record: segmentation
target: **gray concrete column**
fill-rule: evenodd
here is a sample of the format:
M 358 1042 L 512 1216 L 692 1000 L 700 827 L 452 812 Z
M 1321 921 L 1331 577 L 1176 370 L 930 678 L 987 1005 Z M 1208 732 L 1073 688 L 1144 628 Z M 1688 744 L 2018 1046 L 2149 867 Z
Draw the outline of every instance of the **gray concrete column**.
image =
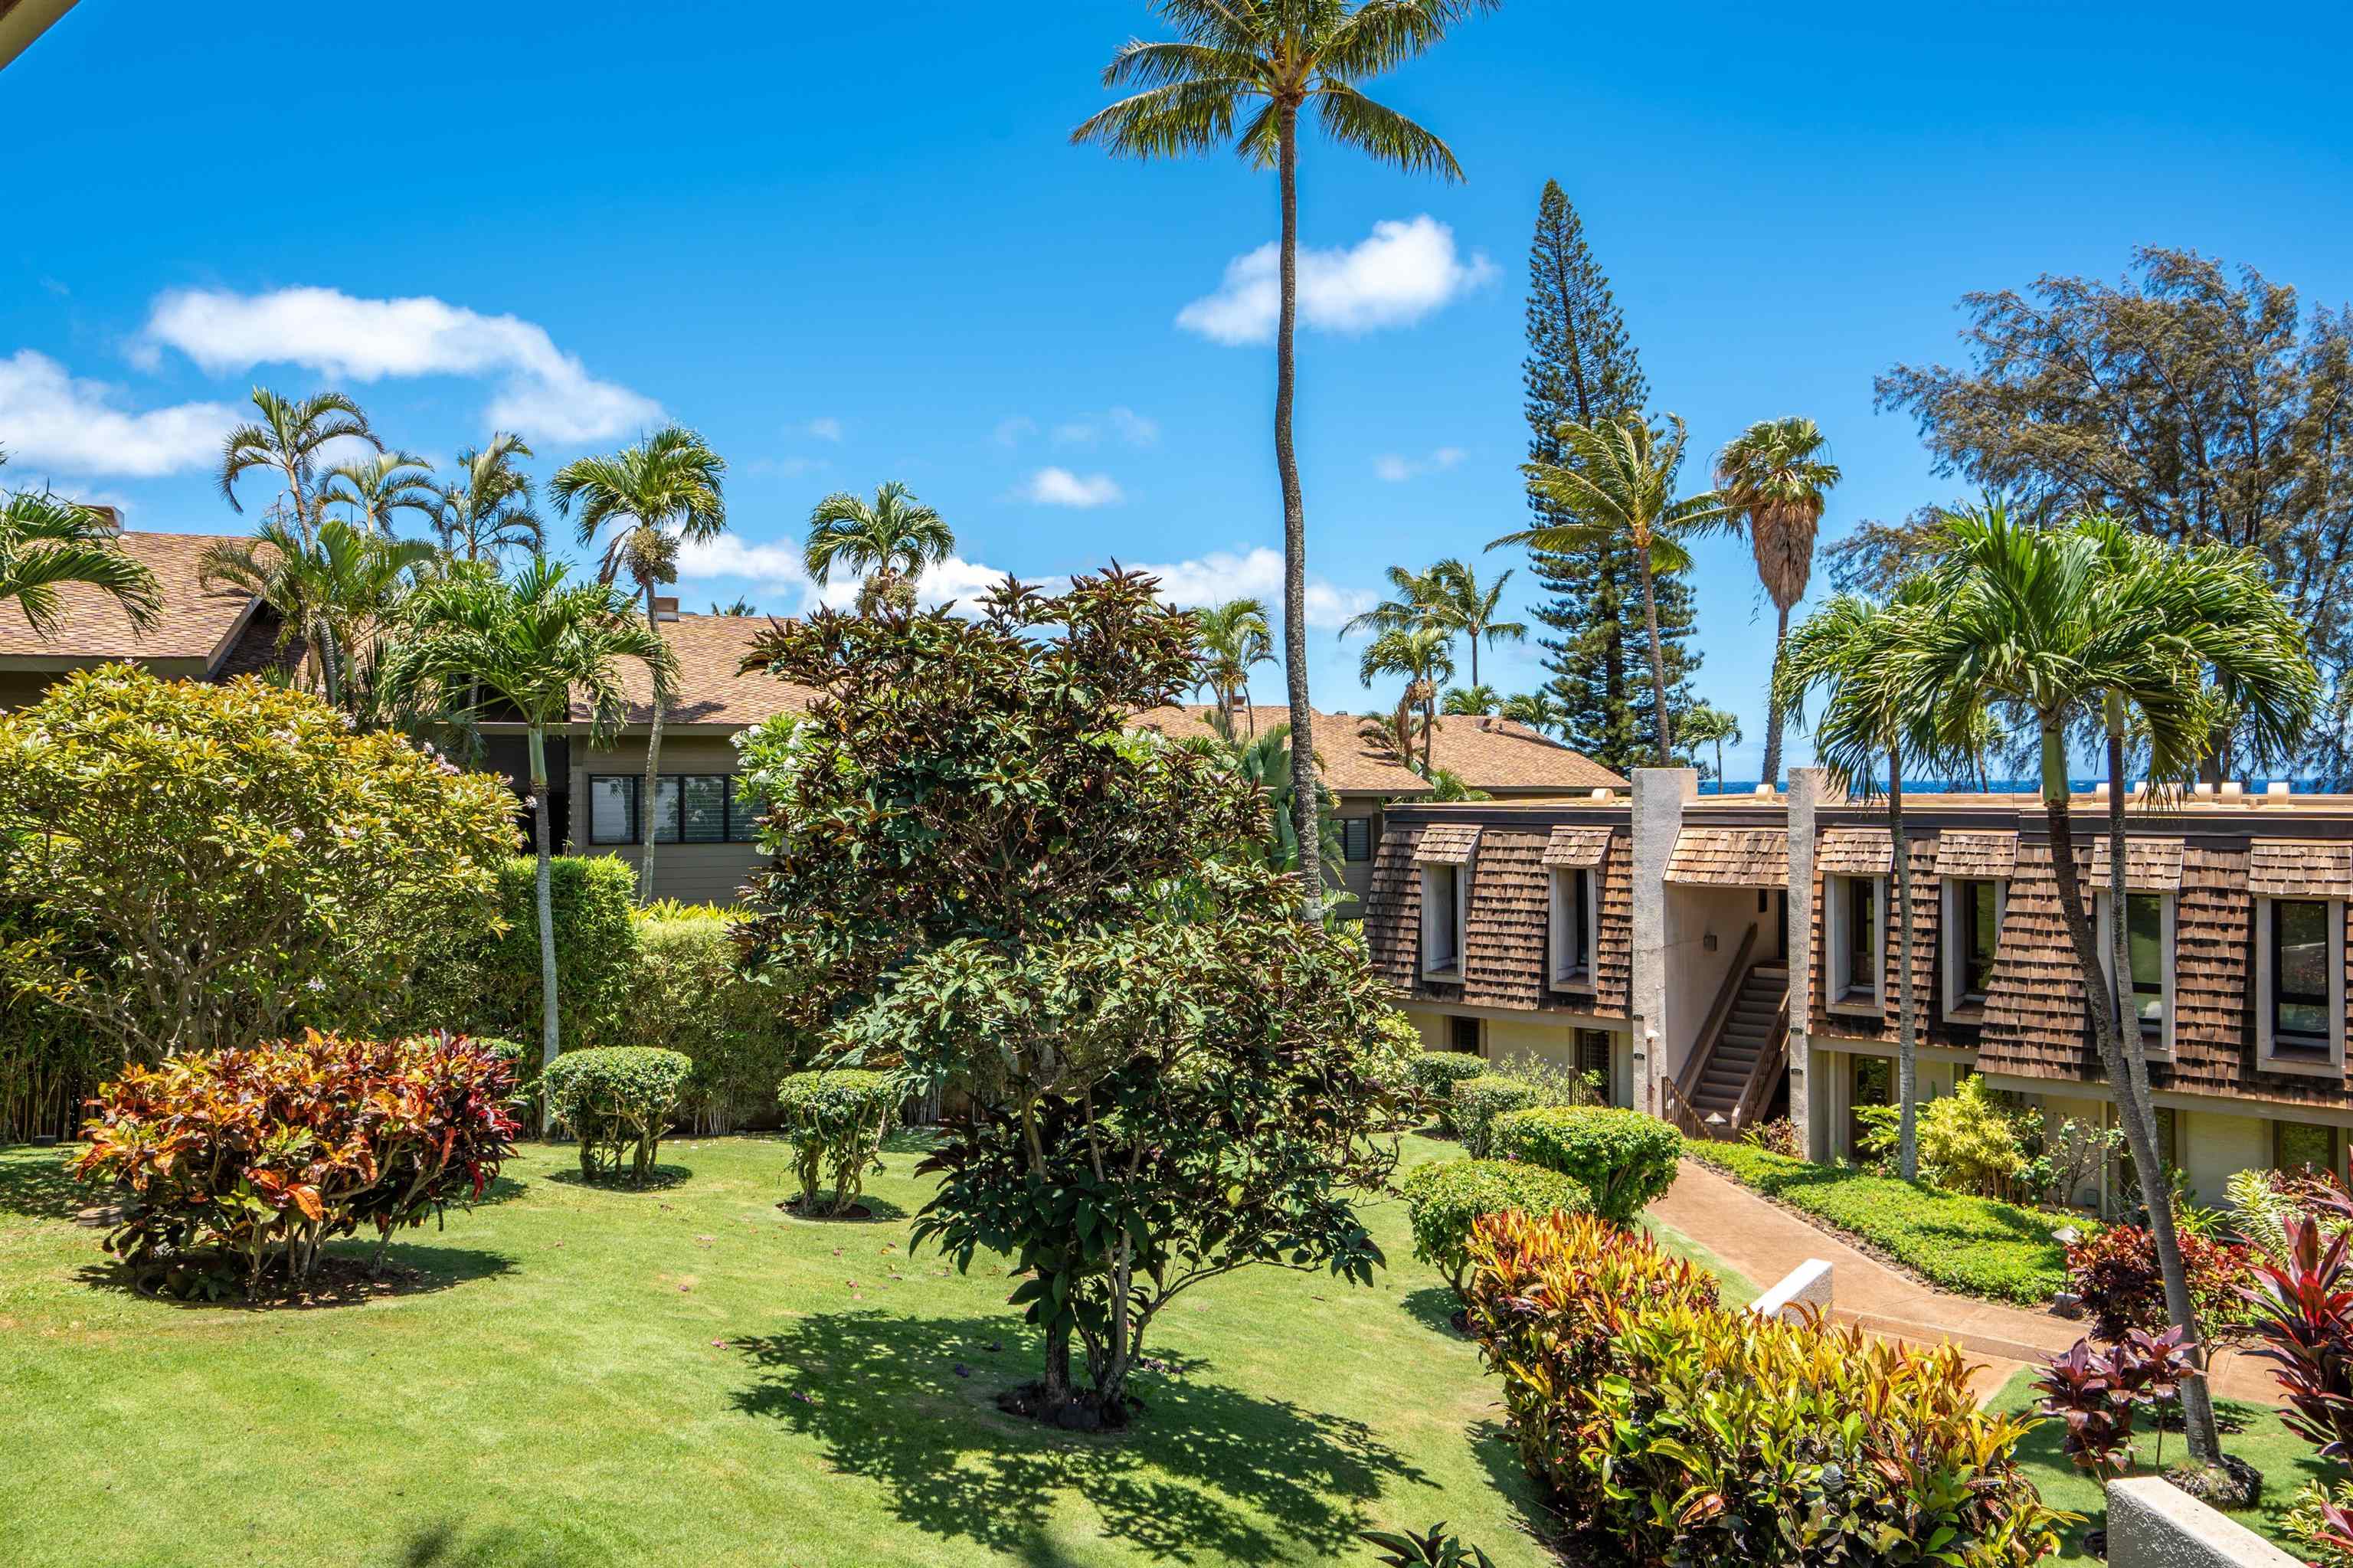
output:
M 1698 797 L 1698 773 L 1691 768 L 1639 768 L 1634 771 L 1631 800 L 1632 897 L 1630 1014 L 1636 1107 L 1658 1116 L 1665 1113 L 1659 1080 L 1667 1054 L 1663 1037 L 1666 988 L 1666 872 L 1682 825 L 1686 804 Z
M 1801 1147 L 1816 1160 L 1827 1157 L 1828 1127 L 1818 1127 L 1813 1111 L 1813 1076 L 1809 1032 L 1817 965 L 1813 946 L 1814 860 L 1817 810 L 1825 797 L 1841 798 L 1824 768 L 1790 768 L 1787 790 L 1788 865 L 1785 951 L 1788 956 L 1789 1011 L 1788 1059 L 1790 1115 Z

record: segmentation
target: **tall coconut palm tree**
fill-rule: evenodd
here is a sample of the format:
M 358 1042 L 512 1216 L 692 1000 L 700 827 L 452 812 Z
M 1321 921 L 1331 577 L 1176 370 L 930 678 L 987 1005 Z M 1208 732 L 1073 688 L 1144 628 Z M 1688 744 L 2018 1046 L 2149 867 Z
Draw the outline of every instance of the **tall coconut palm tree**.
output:
M 1998 501 L 1946 515 L 1938 563 L 1926 576 L 1936 612 L 1916 621 L 1911 659 L 1923 705 L 1936 707 L 1950 741 L 1959 722 L 1998 704 L 2021 714 L 2035 734 L 2057 897 L 2082 977 L 2095 1044 L 2116 1101 L 2147 1212 L 2170 1318 L 2204 1364 L 2161 1160 L 2140 1029 L 2125 1026 L 2120 991 L 2131 973 L 2121 938 L 2105 964 L 2073 853 L 2066 734 L 2077 723 L 2095 724 L 2107 738 L 2112 907 L 2126 907 L 2126 747 L 2127 724 L 2137 724 L 2153 790 L 2178 789 L 2193 779 L 2222 727 L 2242 726 L 2259 756 L 2289 754 L 2316 705 L 2318 686 L 2299 624 L 2264 581 L 2259 559 L 2231 549 L 2175 546 L 2098 517 L 2048 530 L 2012 521 Z M 2184 1420 L 2193 1457 L 2211 1463 L 2220 1453 L 2210 1393 L 2201 1374 L 2183 1383 Z
M 1239 598 L 1193 611 L 1203 657 L 1202 678 L 1198 684 L 1208 688 L 1220 714 L 1229 715 L 1238 698 L 1245 705 L 1249 732 L 1255 736 L 1255 715 L 1248 695 L 1249 671 L 1258 663 L 1273 662 L 1271 635 L 1263 601 L 1255 598 Z
M 936 511 L 917 500 L 904 483 L 893 481 L 878 486 L 871 502 L 846 492 L 827 495 L 812 511 L 805 553 L 806 567 L 818 584 L 828 584 L 836 567 L 862 575 L 858 608 L 862 615 L 884 607 L 909 608 L 914 603 L 915 580 L 924 566 L 943 562 L 955 547 L 954 533 Z
M 339 518 L 326 517 L 308 542 L 280 514 L 264 523 L 249 539 L 216 541 L 199 556 L 199 584 L 207 588 L 227 585 L 261 600 L 280 617 L 280 647 L 300 641 L 304 644 L 309 678 L 316 681 L 325 701 L 355 715 L 372 707 L 375 684 L 372 654 L 360 653 L 389 621 L 420 570 L 438 558 L 435 546 L 421 541 L 401 541 L 365 532 Z
M 1365 96 L 1358 84 L 1424 53 L 1465 16 L 1494 8 L 1496 0 L 1157 0 L 1155 7 L 1177 36 L 1168 40 L 1131 39 L 1103 73 L 1106 88 L 1136 90 L 1077 126 L 1072 142 L 1101 143 L 1116 155 L 1150 159 L 1204 153 L 1230 143 L 1253 167 L 1276 171 L 1279 189 L 1278 288 L 1273 439 L 1284 510 L 1284 660 L 1300 778 L 1312 786 L 1316 764 L 1307 667 L 1305 510 L 1293 439 L 1297 303 L 1299 121 L 1311 105 L 1329 139 L 1389 166 L 1459 181 L 1462 172 L 1447 144 L 1422 126 Z M 1312 814 L 1314 789 L 1294 791 L 1295 831 L 1304 848 L 1301 874 L 1303 922 L 1320 924 L 1323 884 Z
M 1535 693 L 1515 694 L 1504 699 L 1500 706 L 1501 716 L 1524 725 L 1540 734 L 1549 733 L 1563 739 L 1567 737 L 1571 719 L 1569 712 L 1550 689 L 1544 689 Z
M 657 641 L 662 641 L 657 604 L 658 588 L 675 579 L 681 543 L 712 539 L 727 526 L 723 488 L 726 464 L 696 433 L 673 424 L 617 454 L 575 460 L 559 470 L 548 491 L 559 514 L 568 517 L 578 504 L 578 541 L 583 546 L 607 534 L 598 579 L 608 586 L 626 576 L 642 597 L 646 624 Z M 659 763 L 667 692 L 651 694 L 642 814 L 649 825 L 659 797 Z M 640 902 L 652 901 L 657 833 L 649 827 L 642 835 L 638 879 Z
M 1725 790 L 1724 745 L 1736 744 L 1744 737 L 1737 716 L 1704 703 L 1697 705 L 1684 715 L 1681 726 L 1681 740 L 1694 747 L 1713 745 L 1715 751 L 1715 776 L 1719 795 Z
M 1405 684 L 1399 705 L 1398 736 L 1405 736 L 1407 716 L 1417 707 L 1420 712 L 1423 749 L 1421 767 L 1425 774 L 1433 767 L 1436 705 L 1439 687 L 1454 674 L 1451 634 L 1437 625 L 1428 624 L 1386 630 L 1368 645 L 1360 659 L 1360 679 L 1366 687 L 1381 675 L 1403 676 Z M 1405 753 L 1410 761 L 1409 745 Z
M 1471 686 L 1481 687 L 1478 659 L 1482 641 L 1524 641 L 1527 631 L 1525 623 L 1498 620 L 1498 608 L 1504 587 L 1514 572 L 1508 569 L 1492 584 L 1482 587 L 1469 563 L 1448 557 L 1418 574 L 1392 565 L 1386 572 L 1395 596 L 1350 619 L 1340 630 L 1343 639 L 1363 629 L 1378 632 L 1430 623 L 1463 636 L 1469 645 Z
M 1715 484 L 1728 504 L 1746 522 L 1759 578 L 1777 611 L 1776 662 L 1787 637 L 1791 610 L 1802 599 L 1809 583 L 1819 525 L 1825 507 L 1825 493 L 1840 482 L 1841 471 L 1829 460 L 1828 443 L 1814 420 L 1799 415 L 1754 423 L 1721 450 L 1715 464 Z M 1762 774 L 1766 782 L 1779 782 L 1784 715 L 1778 705 L 1769 705 Z
M 59 586 L 84 584 L 114 597 L 137 630 L 154 626 L 162 609 L 160 588 L 151 570 L 123 552 L 112 528 L 92 508 L 47 493 L 26 492 L 0 496 L 0 603 L 14 602 L 37 638 L 53 639 L 59 630 Z
M 628 597 L 611 583 L 571 584 L 565 565 L 539 559 L 511 582 L 479 566 L 461 567 L 418 591 L 411 634 L 396 641 L 386 660 L 385 683 L 404 707 L 454 712 L 470 727 L 480 722 L 484 699 L 501 704 L 526 725 L 530 795 L 535 832 L 535 904 L 541 961 L 543 1065 L 560 1052 L 558 979 L 552 906 L 547 732 L 571 724 L 575 700 L 587 710 L 590 745 L 607 745 L 627 718 L 628 704 L 618 665 L 634 659 L 648 668 L 657 706 L 668 696 L 676 680 L 675 656 L 651 624 L 638 619 Z
M 1642 591 L 1655 710 L 1657 765 L 1669 767 L 1672 745 L 1663 652 L 1658 621 L 1654 584 L 1657 575 L 1687 571 L 1692 564 L 1684 537 L 1725 527 L 1733 513 L 1723 498 L 1712 491 L 1677 499 L 1672 494 L 1687 440 L 1683 421 L 1669 412 L 1662 430 L 1634 416 L 1588 426 L 1565 421 L 1556 431 L 1566 462 L 1534 461 L 1522 465 L 1530 485 L 1566 523 L 1519 531 L 1490 542 L 1488 550 L 1516 543 L 1540 553 L 1566 553 L 1602 542 L 1620 542 L 1633 552 Z
M 441 489 L 433 514 L 433 530 L 443 549 L 470 562 L 496 559 L 510 549 L 522 548 L 535 557 L 545 554 L 544 524 L 535 509 L 533 482 L 515 464 L 535 453 L 518 435 L 498 431 L 487 446 L 460 452 L 458 461 L 462 479 Z
M 307 547 L 315 538 L 320 512 L 316 491 L 317 461 L 323 448 L 339 439 L 362 441 L 380 451 L 385 449 L 358 406 L 343 393 L 326 392 L 291 400 L 257 386 L 249 396 L 260 419 L 234 428 L 225 439 L 218 484 L 233 510 L 243 513 L 235 487 L 239 477 L 256 470 L 272 472 L 280 482 L 280 490 L 296 530 Z
M 430 520 L 438 512 L 439 496 L 433 483 L 430 464 L 406 451 L 383 451 L 372 458 L 336 464 L 326 471 L 319 488 L 318 503 L 322 515 L 326 507 L 339 505 L 346 508 L 349 521 L 365 532 L 392 535 L 395 514 L 406 509 Z

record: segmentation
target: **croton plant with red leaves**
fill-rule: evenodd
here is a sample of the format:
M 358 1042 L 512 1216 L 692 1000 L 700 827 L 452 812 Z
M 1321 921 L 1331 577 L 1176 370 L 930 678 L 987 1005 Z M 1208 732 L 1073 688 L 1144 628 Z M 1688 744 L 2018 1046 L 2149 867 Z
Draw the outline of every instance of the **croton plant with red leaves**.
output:
M 72 1174 L 119 1189 L 123 1223 L 106 1237 L 106 1247 L 138 1270 L 147 1287 L 182 1294 L 306 1281 L 317 1272 L 325 1242 L 365 1229 L 377 1237 L 376 1268 L 394 1233 L 478 1198 L 512 1150 L 520 1126 L 511 1112 L 512 1066 L 490 1043 L 440 1033 L 384 1042 L 310 1033 L 298 1041 L 173 1057 L 153 1067 L 132 1066 L 97 1096 Z

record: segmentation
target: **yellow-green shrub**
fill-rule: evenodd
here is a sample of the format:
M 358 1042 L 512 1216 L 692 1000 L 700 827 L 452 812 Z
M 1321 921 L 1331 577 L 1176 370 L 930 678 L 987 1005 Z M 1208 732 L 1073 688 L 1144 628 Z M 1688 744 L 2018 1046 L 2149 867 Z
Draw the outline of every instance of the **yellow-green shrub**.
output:
M 1536 1164 L 1577 1180 L 1592 1195 L 1595 1213 L 1624 1224 L 1672 1185 L 1683 1140 L 1669 1124 L 1639 1111 L 1599 1107 L 1556 1107 L 1518 1110 L 1498 1117 L 1488 1135 L 1492 1153 Z
M 792 1148 L 803 1213 L 840 1214 L 856 1203 L 868 1169 L 880 1168 L 879 1150 L 902 1094 L 894 1075 L 862 1069 L 838 1068 L 793 1074 L 783 1080 L 776 1092 Z M 828 1176 L 832 1189 L 831 1200 L 820 1204 L 819 1189 Z
M 2044 1506 L 2013 1451 L 2035 1422 L 1978 1411 L 1957 1350 L 1913 1351 L 1808 1319 L 1793 1324 L 1722 1309 L 1712 1279 L 1641 1235 L 1587 1216 L 1503 1213 L 1480 1220 L 1472 1234 L 1469 1319 L 1490 1367 L 1504 1377 L 1508 1421 L 1527 1467 L 1570 1524 L 1636 1563 L 1738 1563 L 1770 1567 L 1936 1562 L 1959 1568 L 2012 1568 L 2055 1553 L 2063 1516 Z
M 807 1058 L 807 1040 L 787 1021 L 782 996 L 773 985 L 754 982 L 742 975 L 731 923 L 737 911 L 663 901 L 633 914 L 631 959 L 615 987 L 610 1005 L 591 1021 L 588 1032 L 592 1044 L 636 1045 L 676 1051 L 694 1063 L 679 1107 L 683 1126 L 695 1133 L 722 1132 L 774 1116 L 777 1082 Z
M 1517 1208 L 1533 1214 L 1583 1212 L 1589 1209 L 1589 1196 L 1575 1180 L 1524 1162 L 1475 1160 L 1436 1160 L 1415 1167 L 1399 1185 L 1408 1204 L 1417 1257 L 1443 1272 L 1459 1295 L 1462 1294 L 1469 1260 L 1467 1247 L 1473 1223 L 1486 1215 Z
M 1436 1116 L 1441 1128 L 1451 1132 L 1451 1097 L 1454 1085 L 1486 1074 L 1489 1069 L 1483 1058 L 1470 1053 L 1444 1051 L 1424 1051 L 1413 1058 L 1408 1071 L 1413 1087 Z
M 1539 1086 L 1514 1075 L 1491 1073 L 1462 1080 L 1453 1086 L 1451 1096 L 1451 1116 L 1465 1152 L 1477 1159 L 1491 1154 L 1490 1140 L 1494 1122 L 1507 1113 L 1541 1107 L 1547 1099 Z

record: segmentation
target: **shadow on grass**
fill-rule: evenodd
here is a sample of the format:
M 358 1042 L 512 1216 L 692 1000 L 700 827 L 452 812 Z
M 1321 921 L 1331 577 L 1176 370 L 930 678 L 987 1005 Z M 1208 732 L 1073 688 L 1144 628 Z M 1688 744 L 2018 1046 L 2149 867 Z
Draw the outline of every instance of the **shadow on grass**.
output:
M 937 1141 L 936 1131 L 930 1128 L 902 1128 L 886 1134 L 881 1144 L 882 1152 L 889 1154 L 923 1155 L 930 1153 Z
M 1540 1487 L 1529 1477 L 1517 1445 L 1502 1422 L 1482 1419 L 1464 1427 L 1463 1437 L 1499 1493 L 1510 1501 L 1514 1515 L 1524 1531 L 1568 1563 L 1582 1563 L 1588 1559 L 1565 1551 L 1563 1521 L 1543 1503 Z
M 1402 1297 L 1400 1305 L 1409 1315 L 1427 1328 L 1457 1338 L 1465 1338 L 1454 1320 L 1462 1308 L 1461 1300 L 1451 1287 L 1443 1285 L 1421 1287 Z
M 315 1280 L 300 1290 L 252 1299 L 233 1297 L 217 1300 L 162 1296 L 142 1286 L 142 1271 L 115 1261 L 94 1262 L 76 1271 L 76 1279 L 90 1287 L 132 1296 L 169 1307 L 269 1312 L 298 1311 L 360 1305 L 369 1301 L 427 1294 L 514 1271 L 516 1261 L 503 1254 L 468 1248 L 395 1243 L 387 1251 L 382 1277 L 372 1277 L 368 1271 L 374 1243 L 332 1243 Z
M 1069 1561 L 1048 1537 L 1064 1494 L 1078 1494 L 1102 1516 L 1102 1530 L 1153 1557 L 1178 1562 L 1265 1562 L 1295 1542 L 1324 1557 L 1349 1551 L 1387 1483 L 1427 1478 L 1362 1424 L 1210 1383 L 1146 1374 L 1135 1381 L 1146 1410 L 1134 1426 L 1115 1436 L 1075 1436 L 997 1413 L 994 1394 L 1036 1375 L 1040 1354 L 1036 1335 L 1003 1319 L 913 1319 L 871 1309 L 807 1317 L 775 1336 L 736 1341 L 760 1377 L 733 1398 L 742 1412 L 779 1421 L 822 1442 L 830 1467 L 881 1484 L 897 1518 L 938 1537 L 957 1539 L 1044 1567 Z
M 80 1183 L 68 1173 L 67 1162 L 82 1146 L 78 1144 L 37 1149 L 26 1145 L 0 1150 L 0 1212 L 38 1219 L 68 1219 L 93 1206 L 107 1206 L 111 1201 L 109 1188 Z
M 531 1543 L 518 1531 L 497 1527 L 466 1535 L 456 1522 L 440 1521 L 423 1527 L 402 1545 L 398 1561 L 404 1568 L 553 1568 L 576 1560 L 571 1552 L 555 1543 Z
M 593 1180 L 585 1178 L 575 1164 L 549 1171 L 543 1179 L 564 1184 L 626 1194 L 651 1193 L 675 1188 L 691 1179 L 693 1173 L 691 1167 L 669 1164 L 657 1164 L 642 1183 L 633 1183 L 627 1175 L 602 1174 Z
M 856 1225 L 876 1224 L 896 1224 L 907 1219 L 910 1212 L 901 1204 L 871 1192 L 860 1194 L 848 1211 L 837 1213 L 827 1212 L 825 1206 L 830 1200 L 830 1192 L 820 1192 L 818 1208 L 813 1212 L 804 1212 L 797 1194 L 781 1201 L 775 1206 L 791 1220 L 819 1225 Z

